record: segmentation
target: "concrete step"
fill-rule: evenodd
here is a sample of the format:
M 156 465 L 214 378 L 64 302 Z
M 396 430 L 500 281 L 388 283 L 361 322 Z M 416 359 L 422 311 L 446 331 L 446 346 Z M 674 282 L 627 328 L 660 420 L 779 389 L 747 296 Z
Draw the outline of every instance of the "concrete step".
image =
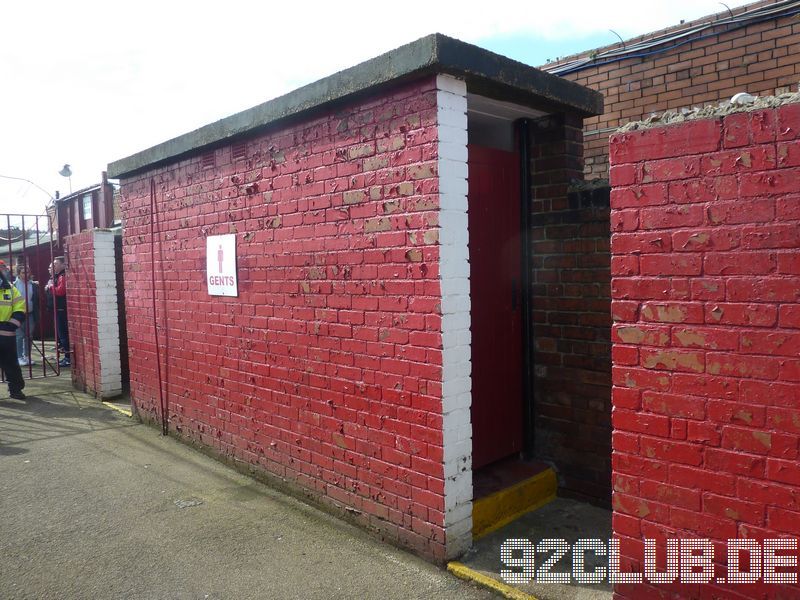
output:
M 508 524 L 526 513 L 541 507 L 556 498 L 557 479 L 554 471 L 544 463 L 519 461 L 515 460 L 492 465 L 476 471 L 473 477 L 474 498 L 473 503 L 473 539 L 478 539 Z

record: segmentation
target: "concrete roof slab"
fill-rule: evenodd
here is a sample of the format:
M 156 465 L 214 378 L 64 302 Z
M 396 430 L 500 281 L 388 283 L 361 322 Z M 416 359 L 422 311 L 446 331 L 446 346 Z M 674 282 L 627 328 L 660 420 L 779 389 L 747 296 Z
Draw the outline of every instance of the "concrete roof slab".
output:
M 112 178 L 124 178 L 180 159 L 261 131 L 267 127 L 351 97 L 375 91 L 382 87 L 434 73 L 444 73 L 465 79 L 471 92 L 549 112 L 566 111 L 588 116 L 599 114 L 603 111 L 603 99 L 601 94 L 575 83 L 470 44 L 435 33 L 300 88 L 284 95 L 172 139 L 108 165 L 108 175 Z

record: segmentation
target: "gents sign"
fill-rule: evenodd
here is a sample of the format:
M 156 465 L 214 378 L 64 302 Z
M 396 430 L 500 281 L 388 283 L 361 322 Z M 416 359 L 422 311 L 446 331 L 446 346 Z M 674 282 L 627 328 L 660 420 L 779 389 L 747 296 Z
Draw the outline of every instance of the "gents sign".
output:
M 207 237 L 207 282 L 209 295 L 222 296 L 238 296 L 236 261 L 236 237 L 234 233 L 229 235 L 211 236 Z

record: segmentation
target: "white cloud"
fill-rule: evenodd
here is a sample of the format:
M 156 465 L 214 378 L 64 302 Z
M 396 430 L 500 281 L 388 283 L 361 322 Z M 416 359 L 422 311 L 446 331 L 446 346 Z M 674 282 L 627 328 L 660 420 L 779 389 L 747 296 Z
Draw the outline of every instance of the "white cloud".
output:
M 0 28 L 0 76 L 5 88 L 0 100 L 0 174 L 29 178 L 48 190 L 68 191 L 67 182 L 56 173 L 65 161 L 73 165 L 73 190 L 97 182 L 107 163 L 276 96 L 436 30 L 475 44 L 495 36 L 527 33 L 533 40 L 582 36 L 611 29 L 630 37 L 721 10 L 720 3 L 709 0 L 655 0 L 645 4 L 628 0 L 604 2 L 573 1 L 549 3 L 507 1 L 481 2 L 310 2 L 276 3 L 229 0 L 222 2 L 183 1 L 95 2 L 76 0 L 70 3 L 49 1 L 6 3 Z M 0 182 L 0 211 L 38 211 L 47 198 L 40 190 L 14 182 Z

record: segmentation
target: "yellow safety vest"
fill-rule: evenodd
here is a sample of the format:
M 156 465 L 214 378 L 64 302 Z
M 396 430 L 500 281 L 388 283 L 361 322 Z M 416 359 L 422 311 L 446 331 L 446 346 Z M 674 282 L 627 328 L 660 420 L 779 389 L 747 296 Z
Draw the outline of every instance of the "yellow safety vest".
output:
M 18 312 L 25 314 L 26 310 L 25 300 L 16 287 L 12 285 L 9 289 L 0 288 L 0 322 L 8 322 L 11 318 L 13 313 Z

